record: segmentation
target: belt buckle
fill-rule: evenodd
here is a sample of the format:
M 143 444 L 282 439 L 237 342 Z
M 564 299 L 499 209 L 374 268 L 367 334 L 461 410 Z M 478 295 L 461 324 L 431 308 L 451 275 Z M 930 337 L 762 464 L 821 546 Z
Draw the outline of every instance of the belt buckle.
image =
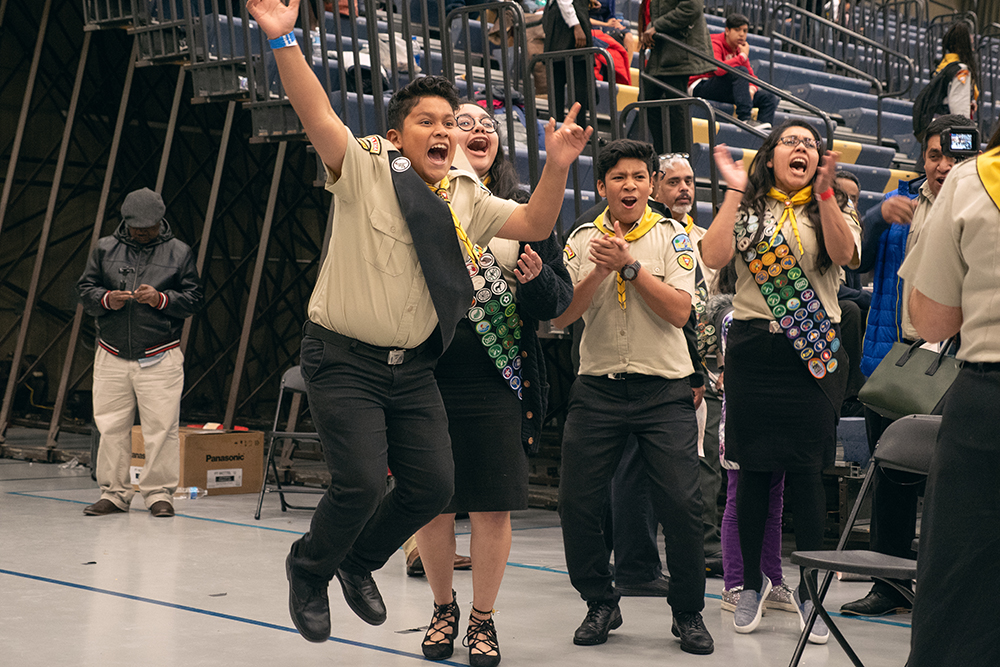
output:
M 387 365 L 399 365 L 403 363 L 405 354 L 405 349 L 393 349 L 388 351 Z
M 621 372 L 617 373 L 608 373 L 607 375 L 608 379 L 615 380 L 621 380 L 625 379 L 625 373 L 619 373 Z
M 781 333 L 781 326 L 777 321 L 771 320 L 769 323 L 769 332 L 772 334 L 776 334 Z

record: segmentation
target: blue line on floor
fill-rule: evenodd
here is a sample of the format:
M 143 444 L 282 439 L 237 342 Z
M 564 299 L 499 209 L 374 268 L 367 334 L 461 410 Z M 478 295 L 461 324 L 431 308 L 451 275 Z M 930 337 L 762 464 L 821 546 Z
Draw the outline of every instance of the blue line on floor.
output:
M 35 575 L 3 569 L 0 569 L 0 574 L 4 574 L 41 582 L 53 584 L 76 589 L 164 607 L 247 624 L 294 634 L 299 634 L 295 628 L 228 614 L 143 597 Z M 421 655 L 381 646 L 359 642 L 331 636 L 328 641 L 347 645 L 415 659 L 424 662 L 425 658 Z M 462 662 L 442 661 L 438 664 L 453 665 L 464 667 Z
M 301 531 L 296 531 L 259 525 L 242 523 L 181 514 L 175 516 L 236 526 L 255 528 L 272 531 L 301 535 Z M 878 618 L 852 616 L 848 616 L 835 612 L 830 612 L 832 616 L 843 619 L 873 623 L 905 628 L 911 628 L 910 624 Z M 568 575 L 568 571 L 542 566 L 508 562 L 506 566 L 517 568 Z M 32 493 L 7 491 L 8 494 L 82 504 L 91 504 L 86 501 L 82 501 L 46 496 Z M 716 594 L 706 593 L 704 597 L 721 600 L 721 596 Z M 529 527 L 516 530 L 557 527 L 559 526 L 544 526 L 542 527 Z

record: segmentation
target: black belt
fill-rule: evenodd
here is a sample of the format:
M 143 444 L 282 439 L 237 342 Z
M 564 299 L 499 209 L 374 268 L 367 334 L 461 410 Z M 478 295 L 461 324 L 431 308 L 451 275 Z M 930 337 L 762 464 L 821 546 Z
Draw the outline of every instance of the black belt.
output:
M 973 362 L 975 363 L 965 362 L 963 368 L 972 370 L 978 372 L 991 372 L 1000 371 L 1000 363 L 996 362 Z
M 777 321 L 764 319 L 751 319 L 745 321 L 748 326 L 760 330 L 773 334 L 778 334 L 782 333 L 781 327 Z
M 405 363 L 419 356 L 428 346 L 428 341 L 424 342 L 412 349 L 405 349 L 374 346 L 352 338 L 337 333 L 308 320 L 303 327 L 303 333 L 360 355 L 391 365 L 397 365 Z
M 656 376 L 631 372 L 621 372 L 617 373 L 609 373 L 599 377 L 605 377 L 611 380 L 635 380 L 655 378 L 660 376 Z

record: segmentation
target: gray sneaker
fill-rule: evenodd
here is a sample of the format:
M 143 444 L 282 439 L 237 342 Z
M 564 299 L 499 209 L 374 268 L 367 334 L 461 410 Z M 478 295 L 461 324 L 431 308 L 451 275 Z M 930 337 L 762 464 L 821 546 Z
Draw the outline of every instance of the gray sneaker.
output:
M 747 634 L 753 632 L 759 624 L 763 613 L 763 601 L 771 591 L 772 586 L 771 581 L 764 575 L 761 591 L 744 590 L 740 593 L 734 613 L 734 626 L 738 633 Z
M 808 637 L 808 642 L 816 644 L 827 644 L 829 637 L 829 631 L 822 618 L 818 613 Z M 808 599 L 804 602 L 800 602 L 798 587 L 793 592 L 793 599 L 796 605 L 799 617 L 800 625 L 800 631 L 805 628 L 806 619 L 813 609 L 813 605 L 812 601 Z

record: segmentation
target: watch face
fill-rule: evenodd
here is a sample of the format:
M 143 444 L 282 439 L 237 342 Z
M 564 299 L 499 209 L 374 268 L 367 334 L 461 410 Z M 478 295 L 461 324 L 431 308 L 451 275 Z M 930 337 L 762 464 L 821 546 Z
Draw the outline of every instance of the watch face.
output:
M 622 270 L 622 277 L 626 280 L 632 280 L 636 278 L 638 271 L 637 267 L 633 264 L 625 266 Z

